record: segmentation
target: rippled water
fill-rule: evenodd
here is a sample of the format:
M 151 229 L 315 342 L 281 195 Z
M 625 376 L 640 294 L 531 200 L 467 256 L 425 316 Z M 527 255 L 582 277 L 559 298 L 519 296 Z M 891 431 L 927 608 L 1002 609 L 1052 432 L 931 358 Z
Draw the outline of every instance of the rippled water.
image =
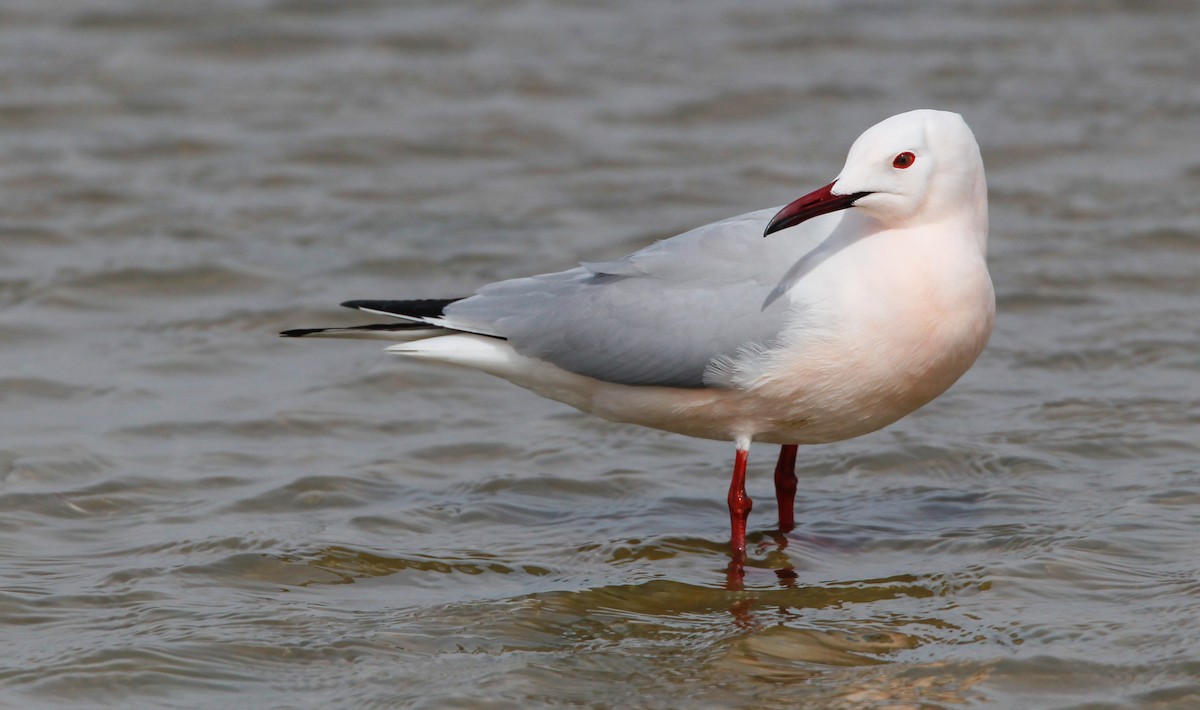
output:
M 15 705 L 454 707 L 1200 707 L 1200 236 L 1200 46 L 1195 2 L 715 2 L 664 3 L 489 0 L 453 2 L 10 0 L 0 6 L 0 339 L 0 702 Z M 770 533 L 772 447 L 756 446 L 751 459 L 751 559 L 743 592 L 725 589 L 729 446 L 600 422 L 482 375 L 393 360 L 371 342 L 279 341 L 279 328 L 362 321 L 332 304 L 351 297 L 457 296 L 491 280 L 606 258 L 720 217 L 785 202 L 831 179 L 855 135 L 884 116 L 923 105 L 963 112 L 983 144 L 992 196 L 992 270 L 999 297 L 997 334 L 975 370 L 938 402 L 880 434 L 801 452 L 798 529 L 784 540 Z

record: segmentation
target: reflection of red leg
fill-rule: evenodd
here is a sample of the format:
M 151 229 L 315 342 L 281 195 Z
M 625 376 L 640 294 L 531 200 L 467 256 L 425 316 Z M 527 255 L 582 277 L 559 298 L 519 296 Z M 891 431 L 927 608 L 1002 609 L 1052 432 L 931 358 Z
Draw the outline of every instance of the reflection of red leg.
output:
M 797 445 L 782 445 L 774 476 L 779 516 L 779 530 L 786 533 L 794 529 L 794 501 L 797 488 L 797 479 L 795 473 L 795 467 L 797 455 Z
M 744 591 L 744 578 L 745 574 L 744 565 L 744 557 L 739 557 L 734 554 L 726 568 L 726 582 L 725 587 L 727 591 Z
M 748 449 L 739 448 L 736 452 L 735 464 L 728 496 L 728 504 L 731 522 L 731 549 L 735 562 L 739 563 L 744 560 L 746 549 L 746 530 L 747 520 L 752 507 L 752 501 L 746 492 L 745 483 Z

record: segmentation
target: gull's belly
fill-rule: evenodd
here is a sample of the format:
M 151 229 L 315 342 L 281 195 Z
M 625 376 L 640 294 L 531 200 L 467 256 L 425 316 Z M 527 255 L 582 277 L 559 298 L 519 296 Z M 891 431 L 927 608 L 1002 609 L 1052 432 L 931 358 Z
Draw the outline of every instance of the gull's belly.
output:
M 939 396 L 967 371 L 985 347 L 993 325 L 993 308 L 991 298 L 981 299 L 978 305 L 931 311 L 937 315 L 914 314 L 875 324 L 870 330 L 849 333 L 796 355 L 781 354 L 776 365 L 745 393 L 755 401 L 747 407 L 762 414 L 755 439 L 775 443 L 822 443 L 860 436 L 889 425 Z
M 819 363 L 804 362 L 778 372 L 779 379 L 773 386 L 746 392 L 746 409 L 753 413 L 757 431 L 754 439 L 774 443 L 823 443 L 855 437 L 883 428 L 931 401 L 946 390 L 968 369 L 978 353 L 964 350 L 936 354 L 934 358 L 901 357 L 890 360 L 890 367 L 876 367 L 874 363 L 846 361 L 833 366 Z

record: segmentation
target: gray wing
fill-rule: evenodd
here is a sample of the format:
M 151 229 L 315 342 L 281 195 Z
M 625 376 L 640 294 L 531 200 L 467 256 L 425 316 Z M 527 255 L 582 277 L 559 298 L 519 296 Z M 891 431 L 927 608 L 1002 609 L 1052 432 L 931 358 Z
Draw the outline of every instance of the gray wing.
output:
M 545 360 L 569 371 L 618 384 L 704 387 L 706 371 L 714 361 L 732 358 L 749 349 L 769 349 L 784 325 L 789 299 L 777 298 L 800 259 L 810 252 L 828 230 L 797 227 L 764 239 L 762 230 L 776 210 L 770 208 L 711 224 L 660 242 L 617 261 L 585 264 L 567 271 L 500 282 L 484 287 L 475 295 L 449 305 L 442 320 L 448 327 L 505 337 L 520 354 Z

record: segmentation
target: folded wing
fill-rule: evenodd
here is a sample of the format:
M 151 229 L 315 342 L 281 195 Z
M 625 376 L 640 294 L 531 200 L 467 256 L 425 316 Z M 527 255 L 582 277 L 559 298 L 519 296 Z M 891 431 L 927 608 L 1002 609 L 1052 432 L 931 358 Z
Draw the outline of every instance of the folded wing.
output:
M 713 361 L 737 358 L 738 353 L 771 349 L 788 316 L 789 300 L 775 297 L 789 271 L 815 244 L 799 230 L 765 239 L 761 234 L 774 209 L 756 212 L 708 225 L 656 244 L 617 261 L 585 264 L 572 270 L 491 284 L 471 297 L 446 305 L 443 316 L 425 321 L 453 329 L 505 338 L 522 355 L 543 359 L 569 371 L 614 383 L 682 387 L 705 387 L 705 374 Z

